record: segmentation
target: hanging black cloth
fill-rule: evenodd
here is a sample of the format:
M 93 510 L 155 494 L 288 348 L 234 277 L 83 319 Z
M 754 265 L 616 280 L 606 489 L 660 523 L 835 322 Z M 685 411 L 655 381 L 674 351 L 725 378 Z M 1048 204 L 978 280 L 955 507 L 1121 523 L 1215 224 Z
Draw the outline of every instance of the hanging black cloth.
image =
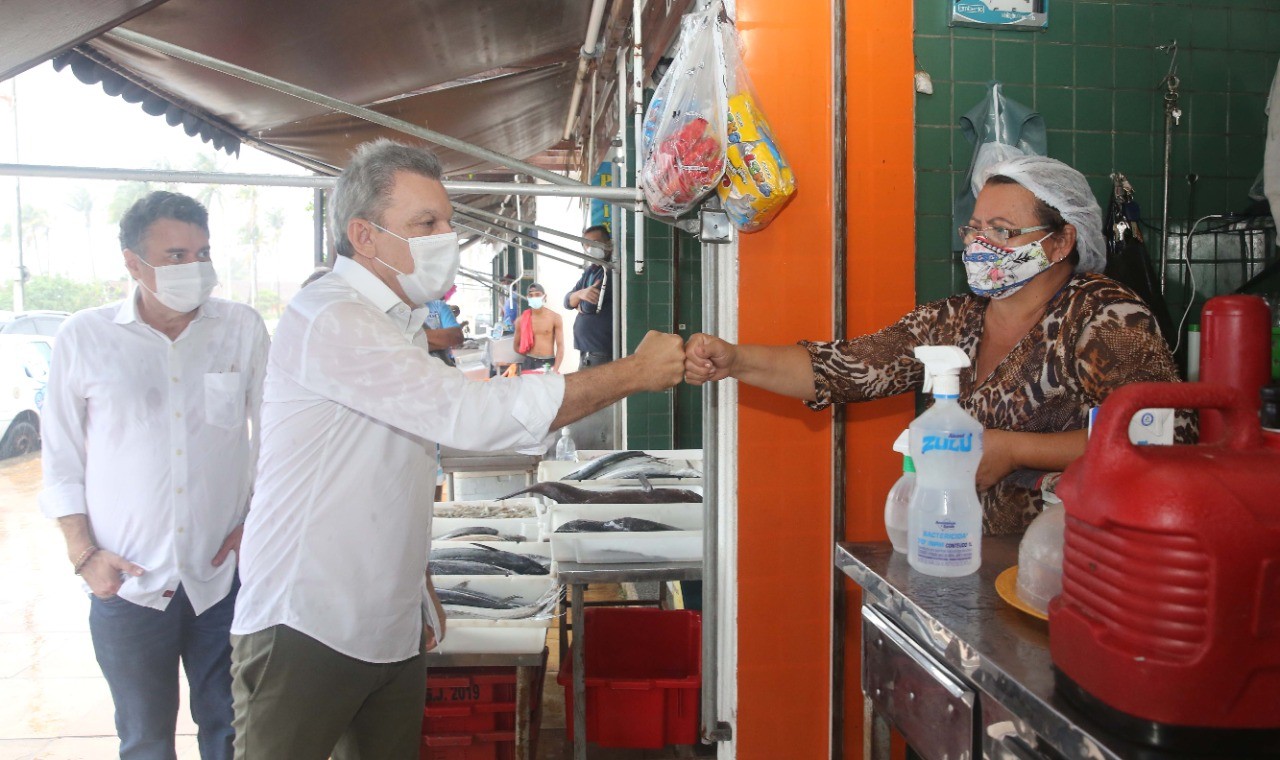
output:
M 1165 299 L 1159 288 L 1157 277 L 1139 228 L 1140 210 L 1133 198 L 1133 188 L 1122 174 L 1113 174 L 1114 190 L 1112 194 L 1104 231 L 1108 253 L 1105 275 L 1133 289 L 1153 313 L 1161 333 L 1171 347 L 1177 343 L 1173 325 Z

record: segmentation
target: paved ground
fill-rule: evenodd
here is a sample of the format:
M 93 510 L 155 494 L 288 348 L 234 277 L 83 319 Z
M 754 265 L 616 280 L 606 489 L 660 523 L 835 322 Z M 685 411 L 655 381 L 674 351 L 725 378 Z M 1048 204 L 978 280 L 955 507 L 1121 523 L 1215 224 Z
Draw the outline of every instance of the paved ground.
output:
M 41 473 L 38 453 L 14 459 L 0 460 L 0 577 L 8 581 L 0 586 L 0 760 L 102 760 L 118 757 L 112 705 L 107 687 L 95 661 L 88 629 L 88 601 L 71 571 L 62 539 L 55 524 L 40 516 L 36 502 Z M 198 758 L 190 716 L 179 714 L 179 758 Z
M 0 760 L 107 760 L 118 757 L 111 698 L 94 658 L 88 627 L 88 601 L 72 571 L 56 524 L 40 516 L 36 500 L 41 474 L 39 454 L 0 461 L 0 578 L 8 581 L 0 586 Z M 543 729 L 538 760 L 572 758 L 571 747 L 564 734 L 563 689 L 554 681 L 557 668 L 555 627 L 548 638 L 552 654 L 544 695 Z M 591 760 L 641 760 L 692 756 L 689 748 L 668 748 L 664 751 L 614 750 L 592 747 Z M 186 690 L 183 684 L 177 748 L 179 760 L 198 760 L 194 725 L 185 711 Z M 593 587 L 589 594 L 594 600 L 616 596 L 617 587 Z

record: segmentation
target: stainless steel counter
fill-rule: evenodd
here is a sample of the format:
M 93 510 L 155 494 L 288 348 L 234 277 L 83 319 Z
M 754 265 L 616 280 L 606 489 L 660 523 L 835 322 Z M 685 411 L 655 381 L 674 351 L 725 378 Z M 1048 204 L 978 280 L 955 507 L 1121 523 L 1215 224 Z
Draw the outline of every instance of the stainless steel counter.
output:
M 872 608 L 863 620 L 885 620 L 917 645 L 966 686 L 977 689 L 977 751 L 994 758 L 1043 758 L 1046 748 L 1068 758 L 1122 760 L 1169 757 L 1109 736 L 1096 722 L 1078 712 L 1055 693 L 1047 623 L 1016 610 L 1001 599 L 994 587 L 996 576 L 1017 562 L 1018 537 L 983 537 L 981 570 L 964 578 L 937 578 L 911 570 L 905 555 L 894 553 L 889 542 L 837 544 L 834 563 L 865 591 L 863 604 Z M 864 674 L 876 668 L 876 646 L 864 646 Z M 868 717 L 881 717 L 868 707 Z

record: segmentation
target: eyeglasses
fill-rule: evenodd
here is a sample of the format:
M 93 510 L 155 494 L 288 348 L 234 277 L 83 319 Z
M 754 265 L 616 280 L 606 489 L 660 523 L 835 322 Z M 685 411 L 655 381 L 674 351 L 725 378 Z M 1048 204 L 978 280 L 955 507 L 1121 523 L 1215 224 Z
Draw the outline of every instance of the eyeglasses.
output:
M 1020 228 L 1005 228 L 1001 227 L 979 228 L 966 225 L 958 228 L 959 235 L 965 245 L 971 244 L 975 238 L 980 236 L 995 244 L 1003 246 L 1012 238 L 1031 232 L 1048 229 L 1051 225 L 1043 225 Z

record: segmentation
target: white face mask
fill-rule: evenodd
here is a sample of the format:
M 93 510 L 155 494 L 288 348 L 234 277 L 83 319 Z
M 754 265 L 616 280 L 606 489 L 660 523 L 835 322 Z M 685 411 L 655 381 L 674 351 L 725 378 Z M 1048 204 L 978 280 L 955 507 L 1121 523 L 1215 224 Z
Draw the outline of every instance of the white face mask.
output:
M 528 297 L 528 304 L 530 308 L 535 310 L 543 308 L 545 302 L 543 297 Z
M 217 275 L 211 262 L 207 261 L 200 261 L 164 266 L 153 266 L 139 255 L 138 260 L 155 271 L 156 288 L 154 291 L 146 287 L 141 280 L 137 280 L 138 284 L 152 294 L 165 306 L 174 311 L 185 314 L 195 310 L 205 303 L 218 283 Z
M 382 260 L 375 258 L 397 274 L 397 278 L 406 295 L 416 306 L 420 307 L 431 301 L 438 300 L 453 286 L 460 263 L 460 252 L 457 233 L 453 232 L 427 236 L 420 236 L 406 239 L 373 222 L 378 229 L 408 243 L 414 267 L 411 273 L 404 273 Z
M 1001 247 L 981 237 L 976 238 L 964 251 L 963 260 L 970 288 L 976 295 L 999 299 L 1011 296 L 1032 279 L 1053 265 L 1043 247 L 1043 242 L 1055 233 L 1051 233 L 1042 239 L 1014 248 Z

